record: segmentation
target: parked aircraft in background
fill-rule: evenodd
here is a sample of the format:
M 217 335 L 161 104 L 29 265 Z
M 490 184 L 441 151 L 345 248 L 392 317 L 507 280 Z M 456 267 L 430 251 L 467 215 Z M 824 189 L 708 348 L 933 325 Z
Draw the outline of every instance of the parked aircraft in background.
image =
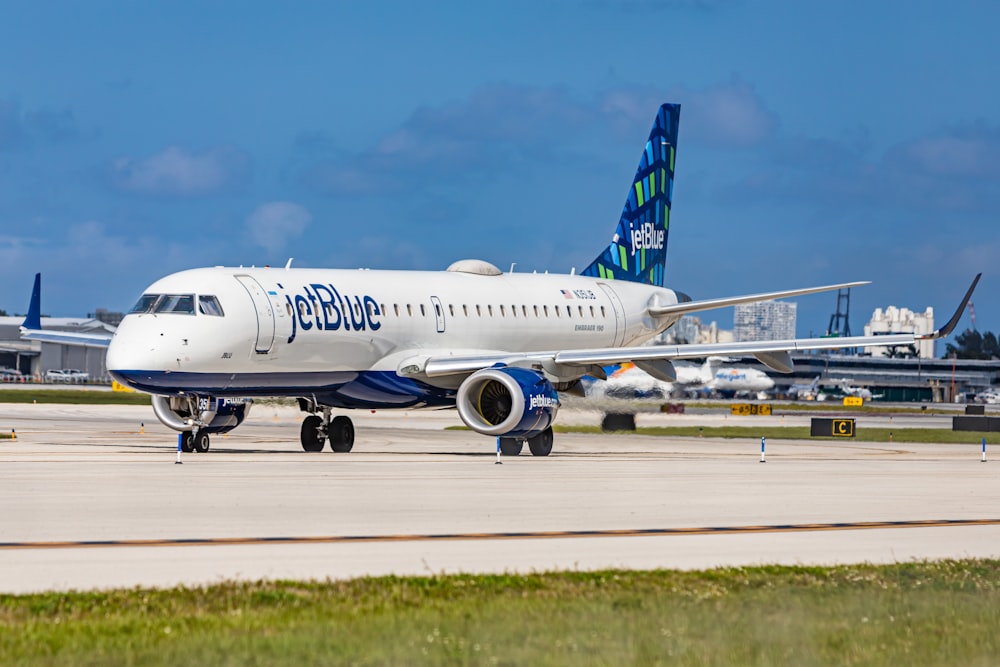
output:
M 990 390 L 982 392 L 976 394 L 975 399 L 976 403 L 991 404 L 995 404 L 1000 403 L 1000 392 Z
M 817 400 L 824 400 L 825 396 L 819 388 L 820 375 L 817 375 L 810 383 L 800 384 L 792 384 L 786 392 L 786 395 L 793 400 L 804 400 L 808 401 Z
M 850 385 L 851 380 L 847 379 L 842 379 L 838 381 L 837 385 L 841 392 L 846 396 L 851 396 L 860 398 L 865 401 L 869 401 L 876 398 L 882 398 L 885 394 L 873 394 L 869 389 L 862 387 Z
M 733 396 L 737 394 L 757 394 L 768 391 L 773 388 L 775 382 L 762 371 L 746 367 L 722 367 L 725 360 L 719 357 L 710 357 L 701 366 L 675 365 L 676 379 L 672 382 L 659 381 L 633 364 L 624 364 L 608 373 L 607 381 L 591 384 L 591 393 L 614 398 L 665 398 L 682 393 L 720 394 L 726 396 Z
M 536 457 L 550 454 L 560 391 L 574 390 L 584 375 L 604 377 L 603 366 L 631 362 L 659 380 L 673 382 L 678 374 L 671 360 L 749 354 L 780 373 L 792 371 L 790 351 L 909 344 L 918 339 L 944 336 L 954 328 L 975 286 L 975 281 L 949 324 L 932 334 L 641 347 L 686 314 L 728 306 L 847 288 L 865 283 L 852 283 L 697 301 L 663 285 L 680 106 L 668 104 L 659 107 L 613 238 L 581 274 L 505 274 L 487 261 L 456 261 L 445 271 L 406 271 L 319 269 L 274 268 L 219 267 L 190 270 L 163 277 L 145 290 L 110 341 L 77 337 L 76 343 L 108 344 L 106 367 L 120 384 L 152 394 L 153 411 L 164 424 L 182 434 L 182 446 L 207 451 L 210 434 L 229 431 L 243 422 L 249 408 L 248 397 L 293 396 L 305 414 L 299 437 L 305 451 L 321 451 L 329 439 L 332 451 L 351 451 L 355 438 L 353 421 L 333 410 L 455 407 L 469 429 L 499 439 L 497 445 L 507 456 L 519 454 L 525 442 Z M 66 341 L 40 329 L 40 283 L 38 279 L 21 335 L 29 339 Z

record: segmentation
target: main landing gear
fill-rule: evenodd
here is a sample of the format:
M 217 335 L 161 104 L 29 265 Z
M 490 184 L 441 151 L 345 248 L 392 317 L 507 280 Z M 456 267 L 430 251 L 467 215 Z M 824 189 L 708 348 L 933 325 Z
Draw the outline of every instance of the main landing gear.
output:
M 548 456 L 552 449 L 554 438 L 552 428 L 549 427 L 537 435 L 527 439 L 529 449 L 534 456 Z M 518 456 L 522 451 L 525 440 L 511 437 L 500 437 L 500 448 L 502 456 Z
M 186 431 L 182 432 L 181 448 L 183 452 L 188 453 L 194 452 L 203 453 L 207 453 L 210 448 L 210 441 L 209 434 L 201 430 L 196 431 Z
M 325 408 L 322 415 L 316 414 L 309 415 L 303 420 L 300 437 L 303 450 L 309 452 L 318 452 L 323 450 L 326 440 L 329 439 L 331 451 L 344 453 L 350 452 L 353 447 L 355 434 L 353 422 L 347 416 L 338 416 L 331 419 L 330 410 Z

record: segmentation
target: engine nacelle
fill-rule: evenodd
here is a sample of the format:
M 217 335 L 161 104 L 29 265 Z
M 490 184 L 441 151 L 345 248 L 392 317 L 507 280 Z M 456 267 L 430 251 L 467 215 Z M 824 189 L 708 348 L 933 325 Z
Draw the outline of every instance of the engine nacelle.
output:
M 530 438 L 542 432 L 553 423 L 560 404 L 555 388 L 545 377 L 532 370 L 510 367 L 482 369 L 468 377 L 458 388 L 456 404 L 460 417 L 467 426 L 477 432 L 485 435 Z
M 225 433 L 235 428 L 244 421 L 249 412 L 252 403 L 251 399 L 237 398 L 193 397 L 189 396 L 171 397 L 155 395 L 152 398 L 152 407 L 158 419 L 166 426 L 178 431 L 191 431 L 196 429 L 208 433 Z

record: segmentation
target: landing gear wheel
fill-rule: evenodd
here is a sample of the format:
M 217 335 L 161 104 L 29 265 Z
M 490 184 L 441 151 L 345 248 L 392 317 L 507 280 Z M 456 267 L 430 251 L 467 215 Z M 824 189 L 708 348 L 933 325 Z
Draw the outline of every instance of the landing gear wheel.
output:
M 533 456 L 547 456 L 551 453 L 554 438 L 552 428 L 550 427 L 528 440 L 529 448 Z
M 509 437 L 500 437 L 500 451 L 503 456 L 517 456 L 522 452 L 524 441 Z
M 326 437 L 323 431 L 323 421 L 321 417 L 317 415 L 310 415 L 303 420 L 300 437 L 303 450 L 309 452 L 321 452 L 324 446 Z
M 336 416 L 330 423 L 328 430 L 330 441 L 332 451 L 342 453 L 350 452 L 353 447 L 355 435 L 353 423 L 350 418 L 343 416 Z
M 208 432 L 200 431 L 195 435 L 193 437 L 193 446 L 195 451 L 199 453 L 208 453 L 210 446 L 210 438 Z
M 193 433 L 189 431 L 181 432 L 181 451 L 185 453 L 190 453 L 194 451 L 194 440 Z

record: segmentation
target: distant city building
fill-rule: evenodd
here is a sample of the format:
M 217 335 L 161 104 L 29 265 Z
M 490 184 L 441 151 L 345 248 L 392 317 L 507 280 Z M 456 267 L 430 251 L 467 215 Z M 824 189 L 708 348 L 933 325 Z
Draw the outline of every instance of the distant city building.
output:
M 656 344 L 667 344 L 671 345 L 682 344 L 726 343 L 735 340 L 731 330 L 719 329 L 717 323 L 713 321 L 707 325 L 703 324 L 699 318 L 694 316 L 684 316 L 672 327 L 655 339 Z
M 864 328 L 865 336 L 904 333 L 926 334 L 934 331 L 934 315 L 932 307 L 927 307 L 923 313 L 915 313 L 906 308 L 898 308 L 894 306 L 889 306 L 884 309 L 878 308 L 874 311 L 871 320 Z M 871 347 L 866 350 L 873 356 L 905 356 L 908 352 L 912 357 L 912 351 L 898 348 L 893 350 L 888 347 Z M 923 340 L 916 343 L 918 357 L 928 359 L 935 358 L 935 340 Z
M 762 341 L 791 339 L 795 338 L 797 304 L 788 302 L 776 301 L 765 301 L 754 303 L 737 305 L 734 309 L 734 332 L 736 341 Z

